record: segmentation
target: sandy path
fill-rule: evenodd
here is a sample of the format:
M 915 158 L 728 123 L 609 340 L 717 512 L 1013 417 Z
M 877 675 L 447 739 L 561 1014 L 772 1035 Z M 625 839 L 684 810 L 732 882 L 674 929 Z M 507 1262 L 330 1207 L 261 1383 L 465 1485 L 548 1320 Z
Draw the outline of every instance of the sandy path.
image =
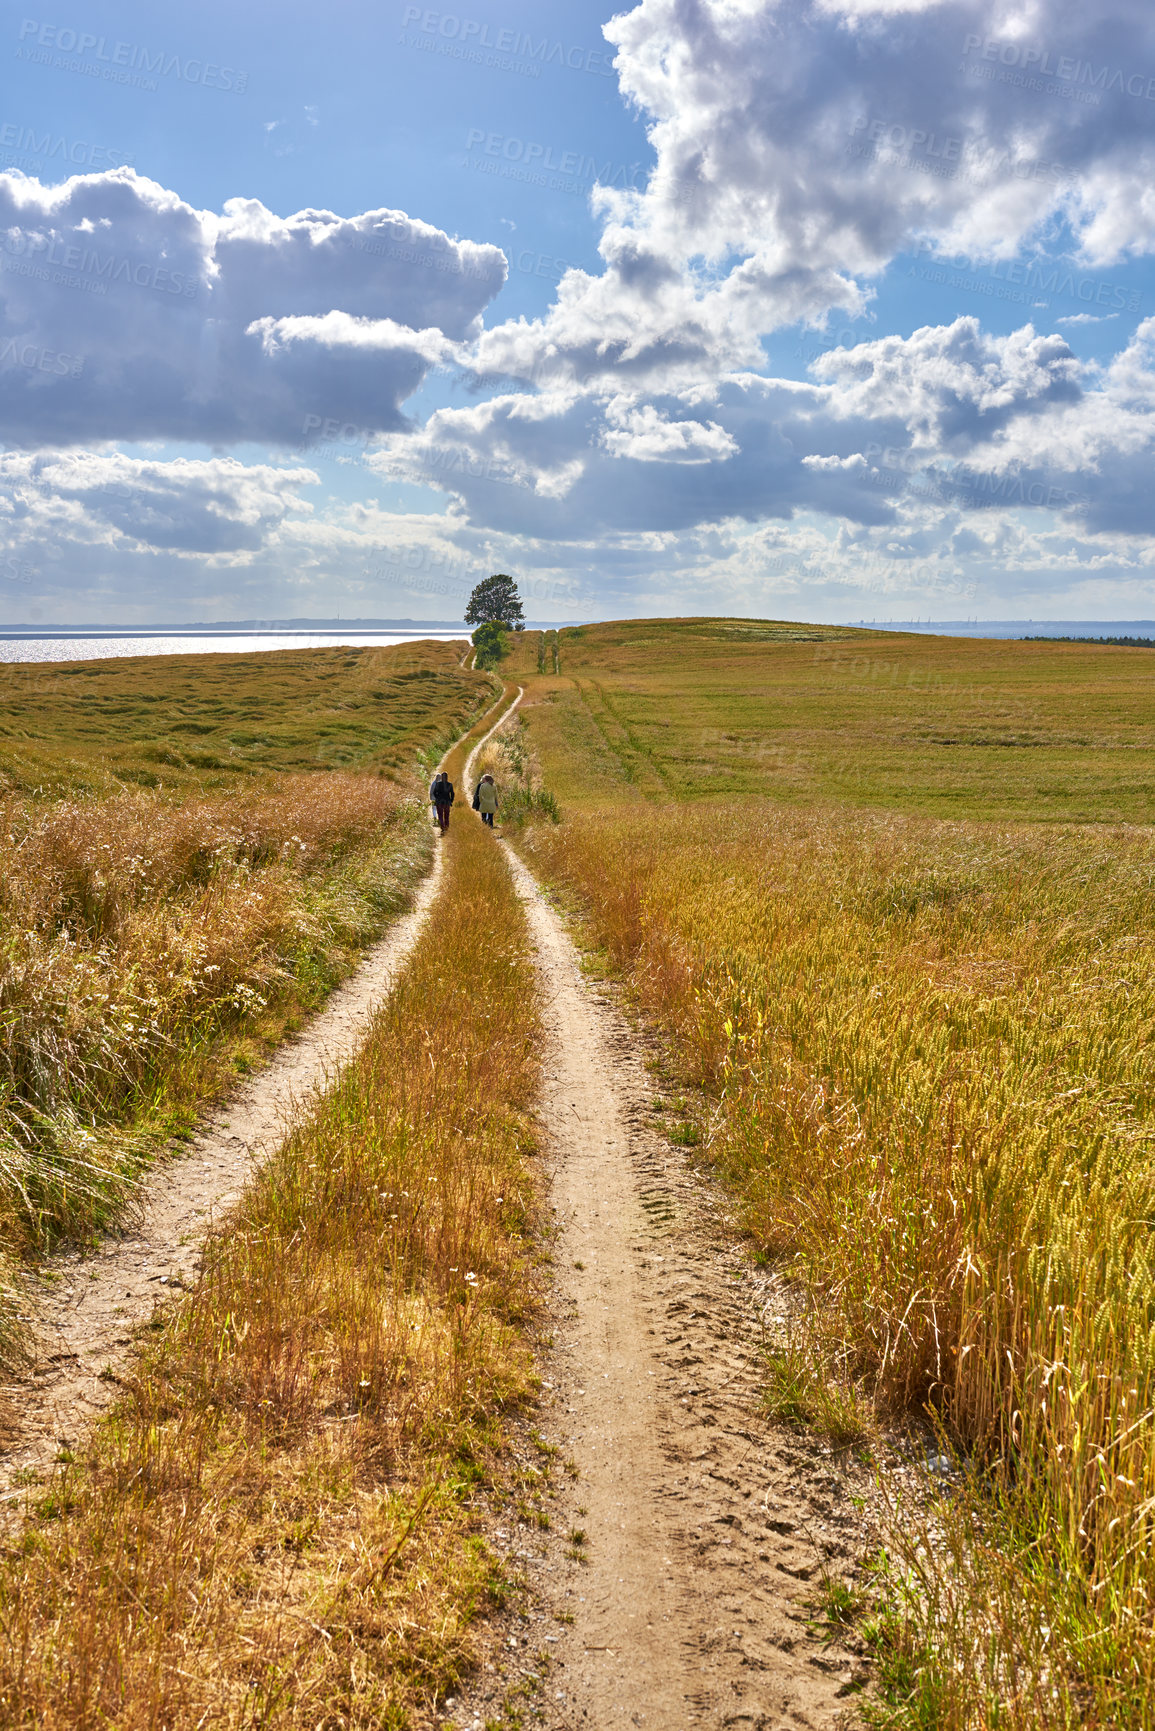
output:
M 0 1458 L 0 1491 L 9 1502 L 22 1497 L 21 1476 L 47 1467 L 63 1447 L 74 1447 L 117 1392 L 116 1372 L 131 1351 L 135 1331 L 149 1320 L 158 1302 L 195 1281 L 204 1236 L 236 1200 L 256 1164 L 278 1145 L 295 1116 L 308 1111 L 342 1064 L 360 1047 L 370 1022 L 412 952 L 442 883 L 442 864 L 439 850 L 412 904 L 300 1034 L 287 1040 L 267 1067 L 240 1088 L 178 1157 L 147 1178 L 136 1230 L 107 1237 L 93 1254 L 67 1250 L 47 1260 L 38 1276 L 25 1276 L 26 1308 L 40 1346 L 29 1377 L 3 1390 L 18 1427 Z M 499 727 L 520 700 L 521 692 L 494 725 Z M 467 806 L 458 805 L 458 819 L 468 816 Z
M 620 1725 L 679 1731 L 688 1726 L 833 1727 L 865 1673 L 856 1655 L 813 1635 L 803 1601 L 822 1570 L 850 1574 L 862 1543 L 861 1521 L 849 1505 L 846 1466 L 819 1444 L 770 1426 L 758 1415 L 760 1353 L 787 1300 L 774 1278 L 753 1270 L 717 1195 L 686 1153 L 655 1132 L 644 1050 L 603 990 L 585 982 L 569 936 L 522 863 L 507 849 L 536 943 L 549 999 L 543 1112 L 558 1228 L 556 1333 L 545 1378 L 544 1429 L 579 1468 L 565 1533 L 547 1543 L 525 1526 L 503 1547 L 511 1563 L 529 1573 L 540 1596 L 536 1621 L 552 1648 L 547 1687 L 539 1698 L 548 1726 L 604 1731 Z M 523 1664 L 504 1659 L 452 1716 L 458 1726 L 482 1722 L 504 1690 L 536 1667 L 529 1635 Z M 572 1524 L 584 1530 L 584 1564 L 562 1547 Z M 571 1629 L 551 1620 L 560 1611 L 574 1617 Z
M 491 737 L 501 729 L 514 713 L 524 697 L 524 688 L 519 685 L 517 689 L 517 695 L 492 726 L 472 748 L 466 760 L 463 772 L 460 793 L 465 802 L 464 806 L 458 808 L 459 817 L 468 815 L 469 805 L 468 787 L 472 774 L 474 764 L 481 750 Z

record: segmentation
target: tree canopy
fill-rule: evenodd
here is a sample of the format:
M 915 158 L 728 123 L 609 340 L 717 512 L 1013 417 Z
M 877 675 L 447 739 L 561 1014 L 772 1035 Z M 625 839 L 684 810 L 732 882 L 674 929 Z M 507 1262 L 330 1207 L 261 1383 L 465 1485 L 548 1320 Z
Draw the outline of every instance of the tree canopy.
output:
M 519 631 L 524 629 L 523 610 L 516 583 L 508 574 L 495 574 L 482 581 L 473 589 L 464 616 L 466 624 L 501 623 L 512 629 Z
M 472 632 L 472 642 L 477 652 L 475 662 L 476 667 L 483 669 L 490 669 L 496 666 L 507 652 L 507 627 L 505 621 L 485 621 Z

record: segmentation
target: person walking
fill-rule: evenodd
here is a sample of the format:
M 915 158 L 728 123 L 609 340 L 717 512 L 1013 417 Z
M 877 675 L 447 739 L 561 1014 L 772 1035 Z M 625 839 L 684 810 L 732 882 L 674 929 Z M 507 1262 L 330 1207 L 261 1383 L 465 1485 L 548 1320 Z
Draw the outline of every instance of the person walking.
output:
M 430 801 L 441 832 L 448 831 L 451 807 L 454 801 L 455 793 L 453 785 L 445 771 L 439 771 L 432 782 L 429 792 Z
M 487 773 L 482 778 L 477 790 L 477 802 L 483 823 L 492 829 L 499 802 L 498 793 L 493 776 Z

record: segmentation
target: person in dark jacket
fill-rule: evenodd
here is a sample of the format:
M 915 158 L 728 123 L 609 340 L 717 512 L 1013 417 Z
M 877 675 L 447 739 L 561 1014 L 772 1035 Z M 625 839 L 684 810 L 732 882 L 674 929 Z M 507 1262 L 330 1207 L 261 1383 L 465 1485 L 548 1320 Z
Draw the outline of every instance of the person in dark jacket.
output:
M 439 828 L 443 832 L 447 831 L 449 825 L 450 809 L 454 801 L 455 794 L 453 785 L 445 771 L 439 771 L 430 787 L 429 796 Z

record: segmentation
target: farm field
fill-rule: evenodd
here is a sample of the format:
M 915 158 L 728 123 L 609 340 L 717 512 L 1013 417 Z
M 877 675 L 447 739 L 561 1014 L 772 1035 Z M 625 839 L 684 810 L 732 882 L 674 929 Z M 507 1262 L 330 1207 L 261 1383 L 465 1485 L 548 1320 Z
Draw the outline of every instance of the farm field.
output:
M 411 769 L 414 753 L 434 750 L 434 761 L 473 715 L 480 687 L 476 675 L 460 667 L 461 646 L 431 641 L 392 647 L 339 647 L 244 654 L 195 654 L 0 666 L 0 792 L 104 794 L 133 786 L 177 792 L 211 791 L 253 784 L 266 775 L 338 770 L 366 773 Z
M 1155 1292 L 1155 1155 L 1150 1053 L 1155 1026 L 1155 672 L 1141 649 L 943 640 L 720 619 L 592 626 L 516 643 L 507 671 L 527 686 L 522 720 L 537 779 L 559 797 L 565 822 L 525 830 L 522 855 L 571 907 L 586 942 L 664 1037 L 671 1085 L 688 1089 L 703 1149 L 736 1195 L 754 1250 L 808 1294 L 808 1325 L 765 1365 L 768 1409 L 859 1447 L 879 1422 L 925 1424 L 948 1491 L 903 1516 L 885 1568 L 837 1584 L 838 1616 L 859 1620 L 876 1653 L 880 1682 L 872 1722 L 900 1726 L 1144 1726 L 1154 1722 Z
M 583 802 L 762 798 L 809 806 L 816 800 L 939 816 L 1044 822 L 1149 823 L 1155 815 L 1155 670 L 1143 651 L 1050 643 L 955 639 L 743 620 L 695 619 L 591 626 L 549 634 L 549 661 L 558 641 L 564 677 L 542 687 L 550 702 L 535 709 L 536 734 L 550 750 L 550 772 L 560 798 L 572 793 Z M 539 633 L 530 633 L 518 653 L 518 677 L 537 674 Z

